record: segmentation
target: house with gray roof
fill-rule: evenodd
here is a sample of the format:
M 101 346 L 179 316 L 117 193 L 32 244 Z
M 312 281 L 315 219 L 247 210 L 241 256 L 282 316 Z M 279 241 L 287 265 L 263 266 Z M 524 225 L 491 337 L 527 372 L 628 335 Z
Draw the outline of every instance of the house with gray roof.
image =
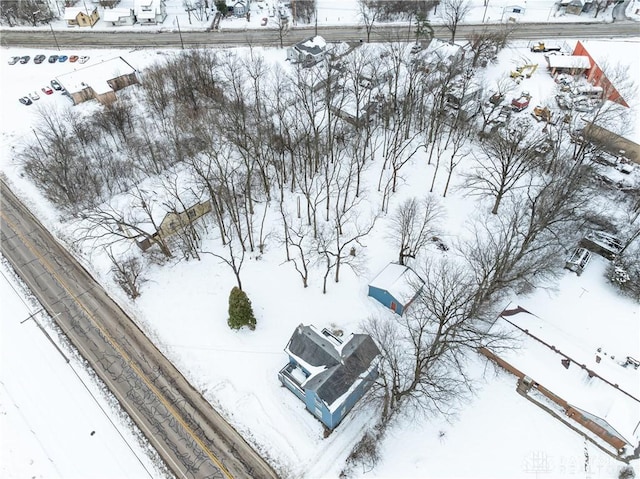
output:
M 287 59 L 294 63 L 301 63 L 305 65 L 313 65 L 322 61 L 325 57 L 327 45 L 325 39 L 320 36 L 315 36 L 306 39 L 289 48 L 287 52 Z
M 321 332 L 312 325 L 299 324 L 284 350 L 289 355 L 289 362 L 278 374 L 280 382 L 305 404 L 306 408 L 330 430 L 334 429 L 370 387 L 378 376 L 378 371 L 376 359 L 380 352 L 370 336 L 365 334 L 353 334 L 344 342 L 325 328 Z

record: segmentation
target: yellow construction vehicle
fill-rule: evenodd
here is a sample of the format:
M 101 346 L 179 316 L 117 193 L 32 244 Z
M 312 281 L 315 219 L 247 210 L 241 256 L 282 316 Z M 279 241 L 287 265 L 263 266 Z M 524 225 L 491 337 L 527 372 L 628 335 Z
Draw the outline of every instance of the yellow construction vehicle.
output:
M 533 46 L 530 48 L 531 52 L 544 52 L 559 51 L 562 49 L 559 47 L 555 46 L 551 47 L 547 46 L 543 42 L 539 42 L 538 44 Z
M 530 78 L 534 74 L 538 67 L 538 64 L 529 64 L 522 66 L 518 67 L 515 71 L 511 71 L 510 76 L 513 79 L 518 83 L 524 78 Z
M 552 114 L 548 107 L 536 106 L 531 114 L 538 122 L 543 121 L 548 123 L 551 122 L 551 118 Z

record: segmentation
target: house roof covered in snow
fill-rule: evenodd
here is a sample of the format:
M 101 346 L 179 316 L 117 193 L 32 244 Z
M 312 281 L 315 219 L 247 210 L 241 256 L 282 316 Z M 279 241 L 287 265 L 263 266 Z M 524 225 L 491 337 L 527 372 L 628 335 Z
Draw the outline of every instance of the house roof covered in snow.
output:
M 111 9 L 105 9 L 103 15 L 103 21 L 113 22 L 118 21 L 120 18 L 132 16 L 133 13 L 131 9 L 125 8 L 115 8 Z
M 499 356 L 526 375 L 558 396 L 574 407 L 594 416 L 605 428 L 612 428 L 630 444 L 640 442 L 640 370 L 623 366 L 625 358 L 616 358 L 606 354 L 606 350 L 590 351 L 568 332 L 564 331 L 550 321 L 536 316 L 519 307 L 513 310 L 503 312 L 494 326 L 502 331 L 518 335 L 521 347 L 508 351 L 500 352 Z M 567 368 L 563 362 L 569 360 Z
M 365 334 L 352 334 L 346 342 L 341 344 L 318 331 L 313 325 L 307 326 L 300 324 L 292 336 L 285 350 L 288 354 L 304 367 L 308 365 L 311 373 L 303 385 L 305 389 L 314 390 L 320 398 L 330 407 L 335 401 L 341 397 L 357 382 L 362 380 L 360 376 L 371 367 L 373 361 L 380 352 L 371 337 Z
M 565 55 L 547 55 L 547 61 L 550 68 L 568 68 L 589 69 L 591 65 L 589 57 L 585 56 Z
M 369 286 L 385 290 L 404 305 L 410 302 L 424 283 L 424 281 L 417 273 L 407 266 L 400 265 L 396 263 L 390 263 L 370 282 Z
M 450 62 L 461 54 L 462 48 L 461 46 L 440 40 L 436 38 L 433 38 L 425 50 L 423 54 L 427 62 L 431 63 Z
M 319 36 L 315 36 L 302 41 L 294 46 L 300 51 L 312 55 L 318 55 L 322 53 L 326 48 L 326 42 L 323 37 Z
M 101 94 L 109 92 L 113 90 L 106 81 L 136 72 L 134 68 L 121 57 L 116 57 L 97 64 L 78 69 L 74 71 L 58 76 L 57 79 L 69 93 L 73 93 L 81 91 L 90 86 L 97 94 Z

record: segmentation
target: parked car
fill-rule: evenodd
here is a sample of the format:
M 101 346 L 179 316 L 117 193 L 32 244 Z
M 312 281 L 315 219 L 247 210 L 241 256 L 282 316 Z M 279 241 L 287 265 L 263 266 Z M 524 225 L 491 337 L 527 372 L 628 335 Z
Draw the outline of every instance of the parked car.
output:
M 41 64 L 46 58 L 46 56 L 41 54 L 34 57 L 34 63 L 37 64 Z
M 29 62 L 30 58 L 30 56 L 24 56 L 20 58 L 20 62 L 21 64 L 25 64 Z
M 51 87 L 47 86 L 46 86 L 42 88 L 42 92 L 46 94 L 46 95 L 50 95 L 53 94 L 53 89 Z
M 76 55 L 71 55 L 69 58 L 69 62 L 75 62 L 80 58 Z
M 59 91 L 63 90 L 62 86 L 55 80 L 51 80 L 50 85 L 51 83 L 51 86 L 54 90 Z
M 88 56 L 80 56 L 79 60 L 78 61 L 83 64 L 87 62 L 88 61 L 90 57 Z
M 13 57 L 11 57 L 8 61 L 9 66 L 10 65 L 15 65 L 19 60 L 20 62 L 20 57 L 16 56 Z
M 61 55 L 58 57 L 58 61 L 62 63 L 63 62 L 67 61 L 68 57 L 69 56 L 64 55 Z
M 24 105 L 27 106 L 32 104 L 32 101 L 26 96 L 19 99 L 19 102 Z
M 58 55 L 51 55 L 50 57 L 49 55 L 48 62 L 51 63 L 55 63 L 58 59 Z
M 35 101 L 40 99 L 40 96 L 35 91 L 30 93 L 29 92 L 28 96 L 30 100 Z

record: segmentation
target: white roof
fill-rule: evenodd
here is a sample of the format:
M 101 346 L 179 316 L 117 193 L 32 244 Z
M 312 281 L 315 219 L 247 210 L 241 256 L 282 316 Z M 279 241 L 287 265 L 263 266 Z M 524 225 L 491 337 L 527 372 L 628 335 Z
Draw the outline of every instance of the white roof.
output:
M 112 59 L 104 61 L 98 64 L 85 67 L 57 77 L 58 82 L 70 93 L 78 92 L 90 86 L 97 94 L 101 94 L 113 91 L 106 81 L 135 72 L 136 70 L 124 60 L 120 56 Z
M 461 50 L 461 46 L 433 38 L 425 50 L 423 54 L 429 62 L 434 62 L 446 60 L 454 57 L 459 54 Z
M 105 9 L 103 15 L 103 20 L 106 21 L 112 21 L 110 22 L 117 21 L 123 17 L 128 17 L 132 15 L 131 9 L 125 8 L 115 8 L 113 9 Z
M 514 334 L 521 340 L 520 347 L 510 351 L 500 352 L 498 355 L 526 375 L 572 405 L 606 421 L 632 445 L 640 440 L 640 401 L 638 394 L 640 387 L 640 370 L 619 365 L 625 358 L 612 358 L 601 352 L 589 350 L 568 333 L 553 325 L 548 321 L 525 312 L 520 312 L 511 316 L 499 318 L 494 327 Z M 568 369 L 560 362 L 568 357 L 572 360 Z M 590 378 L 587 370 L 591 370 L 598 375 Z M 600 357 L 600 363 L 596 363 L 596 354 Z
M 585 56 L 553 55 L 549 55 L 547 58 L 548 63 L 550 68 L 572 68 L 589 69 L 591 65 L 589 57 Z
M 323 49 L 326 47 L 326 43 L 325 39 L 321 36 L 316 36 L 300 44 L 312 49 L 315 45 L 319 48 Z
M 89 9 L 85 9 L 84 7 L 66 7 L 64 13 L 64 20 L 72 20 L 76 19 L 77 15 L 80 13 L 82 13 L 86 15 L 91 15 L 91 14 L 93 10 Z
M 424 282 L 411 268 L 394 263 L 390 263 L 368 284 L 373 287 L 385 290 L 404 305 L 413 299 L 418 289 Z

